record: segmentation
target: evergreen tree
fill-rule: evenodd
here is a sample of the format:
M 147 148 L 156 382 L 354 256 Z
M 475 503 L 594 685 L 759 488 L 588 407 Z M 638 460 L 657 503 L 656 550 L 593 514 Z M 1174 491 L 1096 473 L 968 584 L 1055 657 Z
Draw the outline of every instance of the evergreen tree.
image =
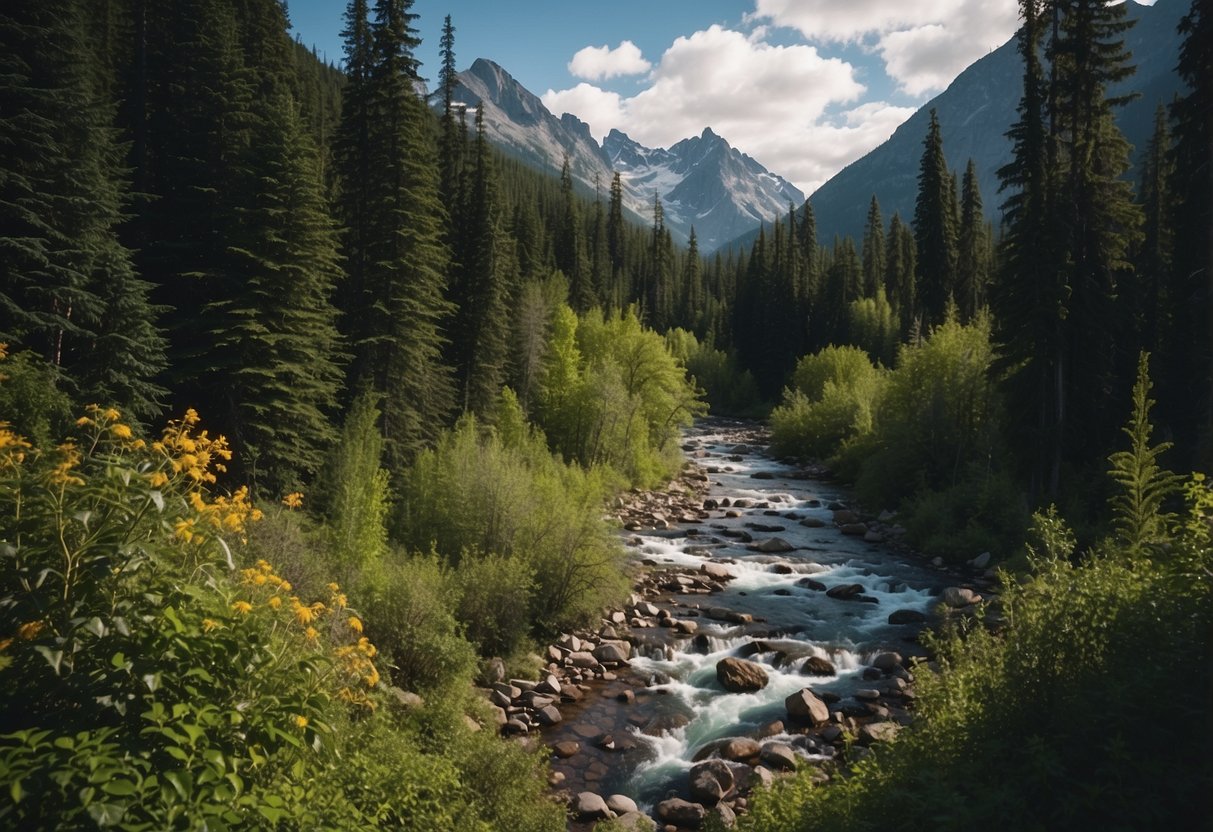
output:
M 989 246 L 975 164 L 971 158 L 966 168 L 963 181 L 957 257 L 956 282 L 956 301 L 963 321 L 970 321 L 984 305 L 989 264 L 988 250 Z
M 238 461 L 252 483 L 271 497 L 295 489 L 319 469 L 334 437 L 330 420 L 335 411 L 343 372 L 333 296 L 339 276 L 337 232 L 324 199 L 318 154 L 304 128 L 298 107 L 284 91 L 266 112 L 249 149 L 248 180 L 230 253 L 239 291 L 212 303 L 206 313 L 232 323 L 215 338 L 215 350 L 233 356 L 222 364 L 232 367 L 222 393 L 233 416 L 232 433 Z
M 899 213 L 895 213 L 891 221 L 887 244 L 885 290 L 890 303 L 898 315 L 900 334 L 904 337 L 910 333 L 915 316 L 916 304 L 915 284 L 916 262 L 916 245 L 911 231 L 902 221 Z
M 557 267 L 563 272 L 569 282 L 569 302 L 576 312 L 585 312 L 597 303 L 589 277 L 589 269 L 586 257 L 585 235 L 581 220 L 579 202 L 575 197 L 569 160 L 566 155 L 561 170 L 561 215 L 556 252 Z
M 684 300 L 680 317 L 684 326 L 699 334 L 703 333 L 702 323 L 705 301 L 705 290 L 697 239 L 693 225 L 690 232 L 681 280 Z
M 462 161 L 465 138 L 454 113 L 454 94 L 458 84 L 454 47 L 454 29 L 449 13 L 445 18 L 440 41 L 440 61 L 439 87 L 442 97 L 442 110 L 439 145 L 440 181 L 440 192 L 443 203 L 454 213 L 455 207 L 459 203 Z M 452 215 L 451 226 L 457 226 L 458 222 Z
M 615 305 L 621 306 L 623 302 L 622 274 L 626 266 L 627 259 L 626 244 L 626 230 L 622 205 L 622 186 L 619 172 L 615 171 L 610 185 L 607 218 L 607 243 L 611 274 L 611 291 L 606 293 L 614 298 Z
M 1142 158 L 1139 190 L 1143 216 L 1143 238 L 1135 258 L 1135 279 L 1122 292 L 1126 297 L 1128 314 L 1132 317 L 1140 350 L 1157 351 L 1163 341 L 1163 332 L 1167 333 L 1166 342 L 1170 347 L 1172 327 L 1168 305 L 1167 289 L 1171 279 L 1174 249 L 1174 226 L 1175 208 L 1173 194 L 1175 171 L 1171 138 L 1165 110 L 1160 104 L 1156 112 L 1154 132 Z
M 673 259 L 672 244 L 664 224 L 664 210 L 659 196 L 655 195 L 648 261 L 642 299 L 647 324 L 659 333 L 670 327 L 673 308 Z
M 917 302 L 925 324 L 935 325 L 943 322 L 947 306 L 955 291 L 956 229 L 953 219 L 955 200 L 952 179 L 944 156 L 941 132 L 936 113 L 932 108 L 918 179 L 918 190 L 913 224 L 917 250 Z
M 1186 94 L 1173 103 L 1170 111 L 1175 124 L 1175 239 L 1173 279 L 1169 293 L 1170 306 L 1173 311 L 1173 329 L 1182 351 L 1169 357 L 1183 360 L 1175 369 L 1169 409 L 1181 443 L 1188 449 L 1200 445 L 1202 465 L 1213 466 L 1213 53 L 1208 44 L 1213 41 L 1213 8 L 1207 0 L 1195 0 L 1178 28 L 1184 36 L 1177 71 L 1187 86 Z
M 875 297 L 884 280 L 886 270 L 885 265 L 885 244 L 883 222 L 879 205 L 874 193 L 870 203 L 862 244 L 863 296 L 871 298 Z

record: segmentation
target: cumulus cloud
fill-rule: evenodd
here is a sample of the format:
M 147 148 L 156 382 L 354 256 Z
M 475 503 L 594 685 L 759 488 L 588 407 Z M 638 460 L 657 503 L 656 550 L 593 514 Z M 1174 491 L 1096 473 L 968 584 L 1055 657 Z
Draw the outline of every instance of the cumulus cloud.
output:
M 774 25 L 796 29 L 808 40 L 816 42 L 861 42 L 876 49 L 884 62 L 886 71 L 907 94 L 918 96 L 941 90 L 964 68 L 1010 38 L 1019 26 L 1016 0 L 901 0 L 895 4 L 884 0 L 849 0 L 845 4 L 832 0 L 755 0 L 755 11 L 749 16 L 751 20 L 768 20 Z
M 809 193 L 845 165 L 885 140 L 914 110 L 878 102 L 858 103 L 866 88 L 857 80 L 855 68 L 843 60 L 823 57 L 813 45 L 774 45 L 718 25 L 677 40 L 663 54 L 644 89 L 629 98 L 587 83 L 562 91 L 548 90 L 541 99 L 554 113 L 571 112 L 589 124 L 593 133 L 600 137 L 617 127 L 648 147 L 665 147 L 702 131 L 707 125 L 735 146 Z
M 647 72 L 651 67 L 651 63 L 644 58 L 640 49 L 631 40 L 624 40 L 614 50 L 605 45 L 599 47 L 587 46 L 576 53 L 568 65 L 569 72 L 576 77 L 591 80 L 603 80 L 618 76 L 637 75 Z

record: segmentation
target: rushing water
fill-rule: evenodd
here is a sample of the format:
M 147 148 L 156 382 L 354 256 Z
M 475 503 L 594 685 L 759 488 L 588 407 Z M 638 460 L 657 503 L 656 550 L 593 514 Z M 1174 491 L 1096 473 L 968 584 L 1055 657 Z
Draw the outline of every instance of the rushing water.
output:
M 685 775 L 702 745 L 722 737 L 754 735 L 762 726 L 785 717 L 784 698 L 805 686 L 841 695 L 843 704 L 863 684 L 862 671 L 874 653 L 889 649 L 915 653 L 914 629 L 888 624 L 889 614 L 902 608 L 927 612 L 940 585 L 940 575 L 883 546 L 842 534 L 833 524 L 830 505 L 845 501 L 847 495 L 827 482 L 787 478 L 794 472 L 753 448 L 733 454 L 740 439 L 737 426 L 708 422 L 689 432 L 687 442 L 708 454 L 692 460 L 710 473 L 712 500 L 751 501 L 733 517 L 723 517 L 725 509 L 712 511 L 711 519 L 677 528 L 691 536 L 641 536 L 638 557 L 661 566 L 682 566 L 698 571 L 707 553 L 737 576 L 724 592 L 708 596 L 677 596 L 685 603 L 724 608 L 753 615 L 755 624 L 735 625 L 698 616 L 700 639 L 659 640 L 639 646 L 631 667 L 636 674 L 663 682 L 650 688 L 646 707 L 690 721 L 670 731 L 646 733 L 632 725 L 636 748 L 612 768 L 611 784 L 649 808 L 671 790 L 685 792 Z M 719 659 L 740 653 L 763 666 L 770 683 L 757 693 L 728 693 L 717 682 L 715 667 Z M 839 600 L 797 582 L 810 577 L 824 585 L 860 584 L 871 601 Z M 797 548 L 780 554 L 760 554 L 728 535 L 743 532 L 750 534 L 755 544 L 774 536 Z M 800 667 L 810 655 L 828 659 L 836 668 L 835 676 L 804 676 Z M 806 528 L 800 520 L 817 517 L 825 525 Z M 760 639 L 762 652 L 749 654 L 749 644 Z M 771 479 L 754 479 L 752 473 L 769 472 Z

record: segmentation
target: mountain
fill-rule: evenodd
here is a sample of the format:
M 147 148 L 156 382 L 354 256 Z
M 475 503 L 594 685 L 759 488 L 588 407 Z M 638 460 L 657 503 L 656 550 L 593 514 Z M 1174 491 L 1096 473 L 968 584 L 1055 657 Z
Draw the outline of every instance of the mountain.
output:
M 886 223 L 896 210 L 906 222 L 912 219 L 917 189 L 917 176 L 931 109 L 937 110 L 948 165 L 960 175 L 970 157 L 976 164 L 986 215 L 997 223 L 1003 196 L 998 193 L 997 169 L 1010 161 L 1011 146 L 1005 134 L 1017 117 L 1016 111 L 1022 92 L 1022 67 L 1014 38 L 965 69 L 944 92 L 935 97 L 897 128 L 888 140 L 838 173 L 809 196 L 817 221 L 820 241 L 829 246 L 835 234 L 861 239 L 871 196 L 876 194 Z M 1128 0 L 1128 15 L 1138 23 L 1126 33 L 1126 42 L 1137 68 L 1136 73 L 1111 90 L 1115 95 L 1134 90 L 1141 95 L 1117 113 L 1117 124 L 1135 149 L 1131 158 L 1136 164 L 1151 135 L 1155 109 L 1181 91 L 1181 82 L 1174 71 L 1181 39 L 1175 28 L 1187 9 L 1187 0 L 1161 0 L 1149 7 Z M 748 246 L 757 232 L 742 236 L 731 244 Z
M 662 198 L 665 222 L 675 240 L 685 245 L 693 225 L 701 252 L 707 254 L 746 231 L 785 214 L 790 204 L 800 205 L 805 197 L 798 189 L 728 144 L 726 140 L 706 128 L 700 136 L 686 139 L 667 149 L 645 147 L 613 129 L 601 146 L 593 137 L 588 125 L 567 112 L 557 119 L 539 99 L 494 62 L 480 58 L 459 75 L 453 101 L 471 109 L 483 103 L 485 128 L 490 141 L 507 153 L 535 167 L 558 174 L 567 155 L 571 173 L 583 192 L 605 194 L 616 169 L 620 173 L 625 205 L 638 221 L 651 222 L 654 194 Z

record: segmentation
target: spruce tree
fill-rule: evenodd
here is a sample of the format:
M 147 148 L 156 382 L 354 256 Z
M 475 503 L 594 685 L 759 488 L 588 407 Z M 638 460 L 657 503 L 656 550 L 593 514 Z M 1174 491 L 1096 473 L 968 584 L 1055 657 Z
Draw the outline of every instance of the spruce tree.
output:
M 581 313 L 594 306 L 597 300 L 590 284 L 584 230 L 581 220 L 580 206 L 574 192 L 570 163 L 566 155 L 561 170 L 561 210 L 556 252 L 557 267 L 563 272 L 569 282 L 569 301 L 574 311 Z
M 611 272 L 611 291 L 605 294 L 617 296 L 616 303 L 621 305 L 623 301 L 622 274 L 626 267 L 627 258 L 626 243 L 626 229 L 622 204 L 622 186 L 619 172 L 615 171 L 610 185 L 607 218 L 607 243 Z
M 943 322 L 947 306 L 955 291 L 956 229 L 953 217 L 955 201 L 952 177 L 944 156 L 942 138 L 936 111 L 932 109 L 918 176 L 918 191 L 913 222 L 917 251 L 917 302 L 925 325 L 935 325 Z
M 870 204 L 862 244 L 863 293 L 864 297 L 874 298 L 885 278 L 885 243 L 882 217 L 877 197 L 873 193 Z
M 702 319 L 706 300 L 704 283 L 696 233 L 693 225 L 690 232 L 681 280 L 684 300 L 681 312 L 681 324 L 699 334 L 703 334 Z
M 445 17 L 440 43 L 440 60 L 439 89 L 442 96 L 442 109 L 439 144 L 440 182 L 440 192 L 443 203 L 454 213 L 454 207 L 459 202 L 462 161 L 464 151 L 465 139 L 454 110 L 454 96 L 458 83 L 454 46 L 455 29 L 449 14 Z M 457 227 L 458 221 L 452 216 L 451 225 Z
M 673 251 L 664 222 L 664 210 L 659 196 L 654 195 L 653 217 L 642 301 L 647 325 L 660 332 L 669 327 L 673 308 Z
M 963 322 L 971 321 L 985 304 L 989 261 L 985 219 L 974 160 L 970 159 L 965 170 L 962 189 L 957 256 L 956 281 L 956 303 Z

